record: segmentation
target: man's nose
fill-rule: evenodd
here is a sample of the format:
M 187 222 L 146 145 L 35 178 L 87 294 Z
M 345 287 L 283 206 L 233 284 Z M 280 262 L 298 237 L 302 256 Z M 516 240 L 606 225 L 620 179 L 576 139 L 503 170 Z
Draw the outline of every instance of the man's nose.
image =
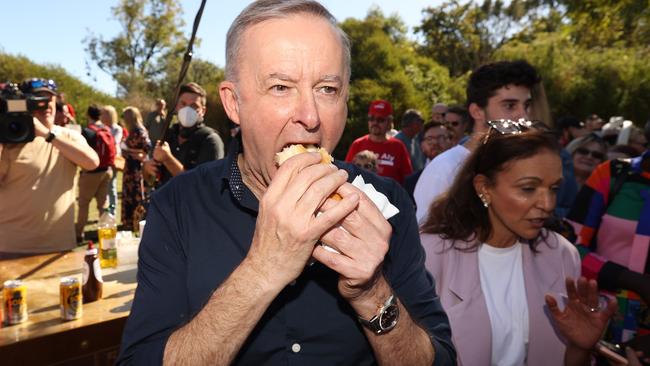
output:
M 307 130 L 311 130 L 315 129 L 319 126 L 320 122 L 317 103 L 314 94 L 311 92 L 307 93 L 302 93 L 299 99 L 298 104 L 294 118 L 294 122 L 304 125 Z

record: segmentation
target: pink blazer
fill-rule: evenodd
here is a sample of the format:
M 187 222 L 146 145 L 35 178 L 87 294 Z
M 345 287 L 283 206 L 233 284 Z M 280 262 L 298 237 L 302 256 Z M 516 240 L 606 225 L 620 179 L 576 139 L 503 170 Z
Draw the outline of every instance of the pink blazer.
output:
M 443 251 L 443 246 L 448 249 L 451 242 L 442 240 L 438 235 L 421 234 L 421 240 L 426 253 L 426 266 L 435 279 L 436 288 L 450 321 L 453 341 L 457 350 L 458 364 L 466 366 L 490 365 L 491 355 L 491 327 L 487 307 L 480 283 L 477 251 L 465 252 L 453 249 Z M 554 295 L 562 307 L 563 301 L 559 295 L 566 295 L 564 280 L 568 275 L 576 279 L 580 276 L 580 258 L 575 246 L 559 235 L 553 232 L 547 232 L 547 243 L 538 245 L 538 253 L 533 253 L 528 245 L 523 246 L 523 269 L 529 313 L 529 336 L 527 365 L 563 365 L 564 361 L 565 346 L 553 326 L 553 320 L 545 304 L 544 295 L 548 293 Z

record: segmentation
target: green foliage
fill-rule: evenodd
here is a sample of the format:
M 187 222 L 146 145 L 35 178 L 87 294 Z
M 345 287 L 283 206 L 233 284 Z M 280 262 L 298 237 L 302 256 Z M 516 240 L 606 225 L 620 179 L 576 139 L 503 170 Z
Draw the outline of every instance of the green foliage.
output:
M 125 96 L 133 93 L 140 94 L 155 94 L 161 92 L 160 85 L 165 76 L 165 72 L 169 62 L 176 62 L 181 56 L 187 45 L 187 40 L 179 29 L 185 24 L 180 17 L 182 10 L 177 0 L 120 0 L 119 4 L 112 8 L 113 14 L 119 21 L 122 27 L 122 33 L 109 40 L 104 40 L 102 36 L 96 36 L 90 33 L 85 40 L 86 50 L 91 60 L 97 64 L 99 68 L 112 76 L 119 86 L 119 94 Z
M 647 47 L 650 36 L 650 0 L 620 0 L 616 1 L 606 0 L 564 1 L 564 2 L 567 10 L 566 15 L 571 20 L 572 34 L 576 43 L 585 47 L 609 47 L 616 46 L 631 47 L 640 46 Z
M 109 104 L 114 106 L 119 110 L 126 105 L 120 100 L 98 91 L 66 72 L 61 66 L 55 65 L 40 65 L 33 62 L 23 56 L 16 56 L 4 53 L 0 53 L 0 80 L 5 81 L 20 82 L 25 79 L 33 77 L 52 79 L 57 83 L 58 91 L 65 93 L 66 101 L 72 104 L 75 109 L 77 114 L 76 121 L 82 124 L 86 124 L 85 112 L 88 106 L 93 103 L 104 105 Z
M 415 28 L 415 32 L 421 34 L 424 38 L 419 52 L 430 57 L 449 68 L 452 76 L 459 76 L 491 60 L 494 53 L 508 38 L 517 21 L 522 19 L 525 6 L 519 1 L 512 1 L 510 7 L 506 7 L 503 2 L 499 0 L 495 1 L 487 0 L 480 5 L 470 2 L 462 4 L 457 0 L 451 0 L 438 7 L 428 7 L 423 10 L 424 18 L 422 24 Z
M 596 49 L 588 49 L 573 44 L 570 38 L 557 33 L 539 35 L 533 43 L 514 42 L 504 47 L 495 55 L 497 59 L 512 59 L 525 58 L 538 68 L 543 77 L 553 116 L 572 115 L 583 117 L 591 113 L 596 113 L 602 116 L 623 115 L 627 118 L 639 123 L 644 122 L 650 115 L 650 106 L 646 101 L 650 91 L 650 65 L 645 61 L 649 55 L 648 49 L 615 47 Z

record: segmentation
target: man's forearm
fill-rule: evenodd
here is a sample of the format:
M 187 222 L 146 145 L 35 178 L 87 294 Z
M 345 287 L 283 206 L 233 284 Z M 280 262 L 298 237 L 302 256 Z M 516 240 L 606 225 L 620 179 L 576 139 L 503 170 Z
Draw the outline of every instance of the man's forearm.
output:
M 58 149 L 63 156 L 85 170 L 92 170 L 98 167 L 99 161 L 98 155 L 96 153 L 89 145 L 80 143 L 77 142 L 61 133 L 61 136 L 57 136 L 52 142 L 53 146 Z
M 164 364 L 179 364 L 196 365 L 200 364 L 221 365 L 226 365 L 230 364 L 239 351 L 245 340 L 281 289 L 264 285 L 264 276 L 257 272 L 244 260 L 231 275 L 212 295 L 202 310 L 187 324 L 173 333 L 167 342 L 164 353 Z
M 170 173 L 172 176 L 176 176 L 183 172 L 185 170 L 183 165 L 172 155 L 170 155 L 163 163 L 165 167 Z
M 435 355 L 431 340 L 427 333 L 414 322 L 404 307 L 399 303 L 400 319 L 395 328 L 388 333 L 381 335 L 377 335 L 365 328 L 364 331 L 373 349 L 374 353 L 379 365 L 432 365 Z
M 432 365 L 435 355 L 431 340 L 428 334 L 414 322 L 402 304 L 398 300 L 399 310 L 399 317 L 397 325 L 388 333 L 378 335 L 363 326 L 364 332 L 372 347 L 379 365 Z M 364 304 L 357 303 L 353 305 L 358 314 L 366 319 L 370 319 L 379 306 L 389 297 L 392 291 L 382 276 L 378 281 L 372 293 Z

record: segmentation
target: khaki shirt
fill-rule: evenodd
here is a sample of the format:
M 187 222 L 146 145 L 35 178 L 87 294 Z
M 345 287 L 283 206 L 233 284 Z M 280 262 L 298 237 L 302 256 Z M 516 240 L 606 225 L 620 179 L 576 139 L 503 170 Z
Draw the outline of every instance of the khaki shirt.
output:
M 0 252 L 19 253 L 42 253 L 66 250 L 74 248 L 76 244 L 74 229 L 75 178 L 77 171 L 77 166 L 61 154 L 57 148 L 40 137 L 36 137 L 32 142 L 20 144 L 5 144 L 0 157 Z M 64 135 L 81 144 L 87 144 L 79 132 L 68 129 L 60 129 L 59 134 Z

